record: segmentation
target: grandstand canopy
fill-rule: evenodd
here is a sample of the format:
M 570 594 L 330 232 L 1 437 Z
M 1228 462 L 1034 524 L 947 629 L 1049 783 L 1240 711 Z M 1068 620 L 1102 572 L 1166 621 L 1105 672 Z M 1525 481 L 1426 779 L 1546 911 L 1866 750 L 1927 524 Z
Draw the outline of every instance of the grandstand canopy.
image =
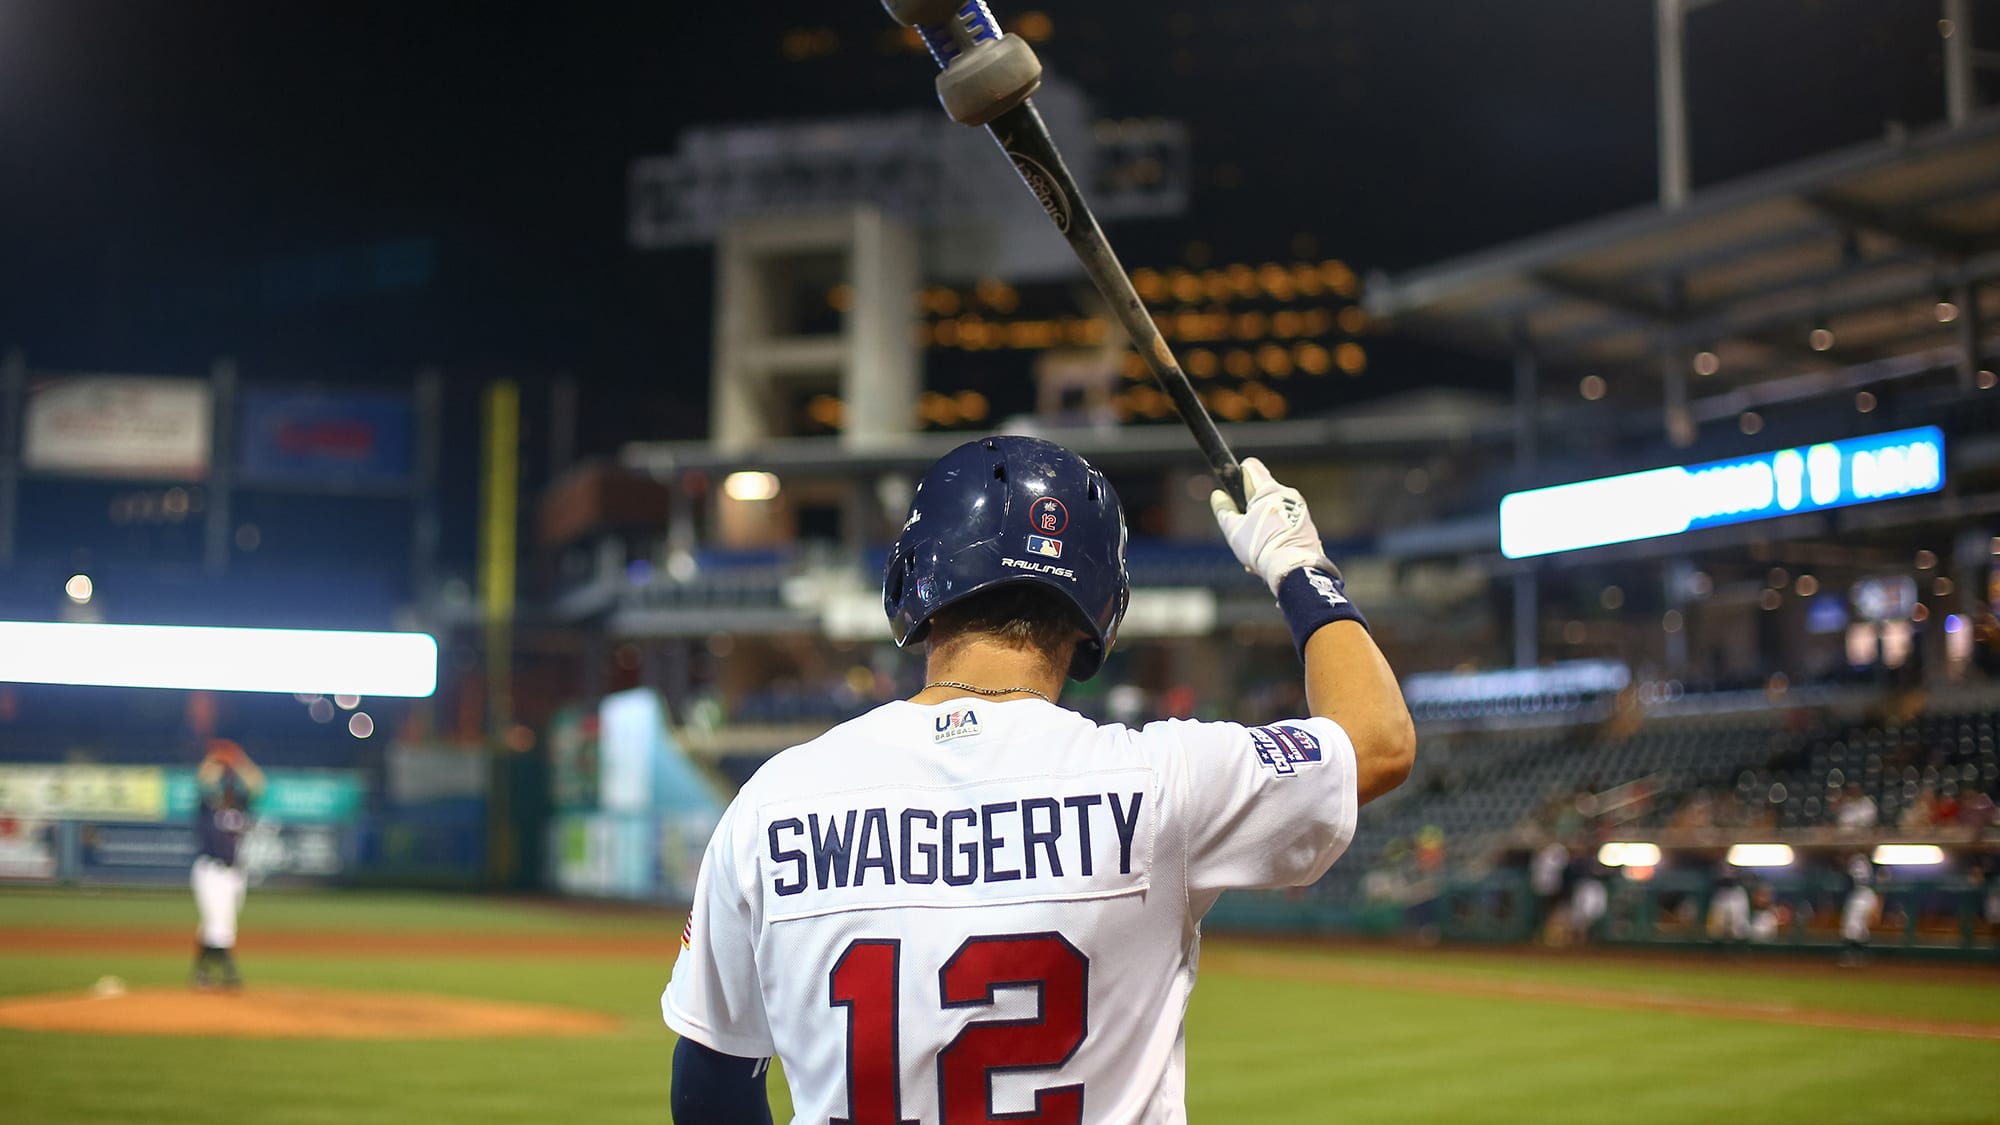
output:
M 1235 448 L 1269 458 L 1299 457 L 1324 458 L 1333 450 L 1351 460 L 1406 457 L 1471 442 L 1498 442 L 1511 435 L 1511 413 L 1491 397 L 1436 388 L 1387 398 L 1331 416 L 1270 422 L 1225 423 L 1220 428 Z M 681 471 L 717 472 L 743 469 L 787 473 L 807 472 L 858 477 L 893 471 L 921 471 L 945 453 L 986 431 L 962 430 L 911 435 L 884 449 L 852 450 L 833 437 L 790 437 L 765 440 L 752 450 L 729 451 L 705 441 L 628 443 L 620 453 L 621 464 L 663 479 Z M 1202 464 L 1191 439 L 1181 423 L 1123 426 L 1010 419 L 994 427 L 994 432 L 1030 433 L 1064 445 L 1108 468 Z
M 1880 140 L 1701 191 L 1678 210 L 1638 209 L 1386 279 L 1370 279 L 1366 307 L 1404 332 L 1487 354 L 1531 353 L 1542 362 L 1608 375 L 1624 371 L 1674 375 L 1702 350 L 1716 353 L 1716 372 L 1699 383 L 1732 388 L 1694 403 L 1693 421 L 1725 416 L 1758 404 L 1957 364 L 1980 313 L 1946 322 L 1937 307 L 2000 275 L 2000 112 L 1987 112 L 1959 126 L 1890 134 Z M 2000 313 L 2000 290 L 1988 285 L 1983 320 Z

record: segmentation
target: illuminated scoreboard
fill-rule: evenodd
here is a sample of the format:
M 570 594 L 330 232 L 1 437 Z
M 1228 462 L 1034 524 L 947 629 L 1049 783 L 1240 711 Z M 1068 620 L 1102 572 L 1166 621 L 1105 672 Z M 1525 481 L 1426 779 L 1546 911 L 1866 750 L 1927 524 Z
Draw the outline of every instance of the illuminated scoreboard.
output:
M 1500 505 L 1501 549 L 1506 558 L 1521 558 L 1678 534 L 1693 530 L 1935 492 L 1944 487 L 1944 436 L 1937 427 L 1922 427 L 1687 466 L 1677 466 L 1514 493 L 1505 496 Z

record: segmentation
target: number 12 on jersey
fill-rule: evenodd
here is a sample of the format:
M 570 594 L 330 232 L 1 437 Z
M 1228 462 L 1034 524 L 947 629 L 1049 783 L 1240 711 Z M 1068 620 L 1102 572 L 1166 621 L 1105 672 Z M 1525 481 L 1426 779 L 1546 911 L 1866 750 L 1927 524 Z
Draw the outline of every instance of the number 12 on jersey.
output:
M 1076 1053 L 1087 1033 L 1088 958 L 1058 933 L 972 936 L 938 969 L 941 1007 L 951 1009 L 993 1005 L 1000 987 L 1033 987 L 1039 995 L 1036 1018 L 972 1020 L 938 1053 L 937 1078 L 943 1125 L 980 1125 L 999 1120 L 1047 1125 L 1077 1125 L 1082 1121 L 1083 1084 L 1036 1090 L 1033 1113 L 996 1117 L 991 1104 L 991 1076 L 998 1072 L 1060 1067 Z M 901 942 L 893 939 L 857 939 L 849 944 L 829 973 L 829 1004 L 847 1010 L 847 1070 L 849 1117 L 832 1119 L 830 1125 L 917 1125 L 901 1115 L 899 1014 Z

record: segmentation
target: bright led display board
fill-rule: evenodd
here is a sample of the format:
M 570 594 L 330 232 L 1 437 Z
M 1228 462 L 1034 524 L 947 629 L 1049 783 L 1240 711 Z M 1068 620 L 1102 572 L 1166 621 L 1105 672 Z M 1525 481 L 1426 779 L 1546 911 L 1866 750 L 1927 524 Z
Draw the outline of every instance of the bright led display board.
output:
M 1921 427 L 1687 466 L 1676 466 L 1508 494 L 1500 505 L 1501 549 L 1506 558 L 1520 558 L 1679 534 L 1693 530 L 1935 492 L 1945 485 L 1944 436 L 1937 427 Z
M 344 694 L 365 696 L 428 697 L 436 691 L 438 645 L 429 634 L 303 630 L 0 621 L 0 682 L 258 692 Z

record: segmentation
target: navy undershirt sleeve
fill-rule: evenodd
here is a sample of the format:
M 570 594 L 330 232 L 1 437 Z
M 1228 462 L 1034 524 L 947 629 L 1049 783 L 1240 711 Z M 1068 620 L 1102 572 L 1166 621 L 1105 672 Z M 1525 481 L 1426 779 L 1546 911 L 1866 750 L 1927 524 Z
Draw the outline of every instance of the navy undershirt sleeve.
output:
M 675 1048 L 670 1100 L 672 1119 L 679 1125 L 773 1125 L 765 1087 L 769 1059 L 750 1059 L 720 1053 L 683 1036 Z

